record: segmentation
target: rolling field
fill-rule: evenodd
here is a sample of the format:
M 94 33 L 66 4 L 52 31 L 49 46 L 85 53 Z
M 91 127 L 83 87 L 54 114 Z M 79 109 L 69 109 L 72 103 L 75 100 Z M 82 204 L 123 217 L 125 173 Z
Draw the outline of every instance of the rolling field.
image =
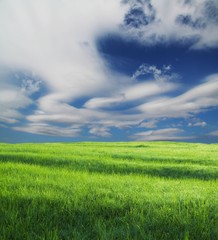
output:
M 162 142 L 151 142 L 139 143 L 64 143 L 42 144 L 0 144 L 0 240 L 39 240 L 74 239 L 79 240 L 88 239 L 93 240 L 102 239 L 109 240 L 118 239 L 122 240 L 129 239 L 186 240 L 190 239 L 203 240 L 218 240 L 218 144 L 201 144 Z

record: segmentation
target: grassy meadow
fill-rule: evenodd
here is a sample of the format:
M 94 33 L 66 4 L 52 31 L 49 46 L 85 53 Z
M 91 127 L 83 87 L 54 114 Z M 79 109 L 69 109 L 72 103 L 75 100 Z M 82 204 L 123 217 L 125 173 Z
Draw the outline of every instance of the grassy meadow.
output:
M 71 239 L 110 240 L 117 239 L 174 240 L 178 239 L 185 240 L 191 239 L 202 240 L 218 240 L 218 144 L 200 144 L 165 142 L 136 142 L 132 143 L 75 143 L 19 144 L 0 144 L 0 240 L 46 240 Z

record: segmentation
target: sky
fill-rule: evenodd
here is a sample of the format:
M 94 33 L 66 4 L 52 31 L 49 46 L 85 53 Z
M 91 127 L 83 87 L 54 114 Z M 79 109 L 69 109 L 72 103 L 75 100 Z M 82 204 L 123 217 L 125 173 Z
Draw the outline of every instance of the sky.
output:
M 218 143 L 218 0 L 212 0 L 91 0 L 0 0 L 0 142 L 54 142 L 93 141 L 184 141 L 191 142 Z

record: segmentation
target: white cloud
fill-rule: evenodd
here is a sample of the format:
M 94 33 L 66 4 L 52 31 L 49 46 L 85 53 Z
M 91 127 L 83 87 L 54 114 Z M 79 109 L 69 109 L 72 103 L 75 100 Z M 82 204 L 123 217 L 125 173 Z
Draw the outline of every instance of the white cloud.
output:
M 159 121 L 155 120 L 151 120 L 151 121 L 142 122 L 139 126 L 141 128 L 156 128 L 157 126 L 157 122 Z
M 17 112 L 15 111 L 6 111 L 8 112 L 4 111 L 6 112 L 0 114 L 2 115 L 0 118 L 0 122 L 2 122 L 10 124 L 14 124 L 18 122 L 17 118 L 20 118 L 21 115 Z M 7 116 L 9 117 L 6 117 Z
M 92 127 L 89 131 L 89 133 L 96 136 L 105 137 L 110 137 L 111 135 L 111 134 L 108 129 L 109 128 L 101 127 Z
M 24 95 L 21 90 L 11 85 L 1 84 L 0 85 L 1 89 L 0 90 L 0 121 L 3 122 L 11 124 L 15 123 L 19 120 L 18 119 L 22 118 L 22 114 L 19 111 L 19 109 L 22 109 L 28 106 L 33 103 L 31 99 Z
M 178 88 L 179 84 L 173 82 L 178 79 L 178 75 L 174 73 L 170 72 L 171 68 L 170 66 L 164 66 L 160 69 L 153 65 L 143 64 L 139 66 L 139 67 L 133 75 L 133 81 L 130 83 L 120 87 L 119 91 L 116 90 L 113 92 L 113 96 L 108 97 L 94 98 L 91 99 L 84 104 L 84 107 L 92 109 L 101 108 L 112 108 L 123 105 L 127 104 L 128 102 L 135 101 L 144 100 L 145 98 L 152 97 L 165 93 L 172 91 Z M 139 76 L 143 78 L 144 82 L 138 81 Z M 146 75 L 149 74 L 149 76 Z
M 69 120 L 70 114 L 78 113 L 73 106 L 73 102 L 82 97 L 92 97 L 106 89 L 108 92 L 113 89 L 118 81 L 112 73 L 107 69 L 96 48 L 96 38 L 105 33 L 113 31 L 117 31 L 119 25 L 122 21 L 125 7 L 122 7 L 119 1 L 113 0 L 107 2 L 107 8 L 104 0 L 96 0 L 92 1 L 84 0 L 76 0 L 72 1 L 64 0 L 60 1 L 46 0 L 2 0 L 0 4 L 0 65 L 9 67 L 12 71 L 15 70 L 33 72 L 37 74 L 42 80 L 47 89 L 47 94 L 38 100 L 37 105 L 37 112 L 43 112 L 45 121 L 54 118 L 64 121 L 65 115 Z M 21 88 L 19 90 L 16 82 L 17 93 L 12 89 L 1 88 L 1 118 L 4 118 L 8 122 L 16 121 L 16 118 L 21 117 L 20 108 L 27 107 L 32 101 L 27 97 L 39 90 L 41 82 L 31 79 L 23 81 Z M 91 113 L 81 110 L 80 113 L 84 113 L 85 117 Z M 84 117 L 80 115 L 78 118 L 74 116 L 78 120 Z M 18 80 L 18 76 L 16 73 L 14 78 Z M 28 118 L 34 118 L 34 115 Z
M 142 100 L 149 97 L 153 97 L 163 93 L 169 92 L 176 89 L 178 85 L 173 83 L 169 83 L 165 82 L 164 84 L 155 82 L 147 82 L 143 83 L 137 83 L 130 85 L 132 86 L 125 87 L 113 97 L 95 98 L 90 99 L 90 100 L 85 103 L 84 107 L 93 109 L 98 108 L 111 108 L 126 104 L 127 102 Z
M 22 80 L 22 84 L 21 88 L 22 92 L 23 92 L 28 95 L 32 95 L 34 93 L 39 91 L 40 89 L 41 81 L 37 80 L 27 79 L 29 80 Z
M 150 101 L 137 107 L 142 113 L 151 118 L 164 117 L 188 117 L 198 113 L 206 110 L 210 107 L 218 107 L 218 74 L 208 76 L 203 83 L 193 88 L 182 94 L 175 97 L 161 97 L 153 101 Z
M 161 68 L 163 69 L 158 69 L 155 65 L 151 65 L 143 63 L 139 67 L 133 75 L 132 77 L 135 79 L 139 78 L 140 77 L 144 77 L 144 79 L 149 79 L 149 77 L 153 80 L 154 80 L 161 83 L 161 82 L 165 82 L 173 80 L 177 80 L 179 77 L 179 75 L 171 72 L 171 65 L 165 65 Z M 152 76 L 149 76 L 150 75 Z
M 176 84 L 166 82 L 162 84 L 162 83 L 160 84 L 156 82 L 147 82 L 145 83 L 139 83 L 132 86 L 126 89 L 124 89 L 123 94 L 127 100 L 136 100 L 140 98 L 149 97 L 157 95 L 164 93 L 169 92 L 178 88 L 178 85 Z
M 216 137 L 218 137 L 218 130 L 211 132 L 207 135 L 209 136 Z
M 137 29 L 132 27 L 125 30 L 120 27 L 130 6 L 121 4 L 119 0 L 91 0 L 60 0 L 0 0 L 0 65 L 10 68 L 12 72 L 17 70 L 30 72 L 40 76 L 40 81 L 33 78 L 23 79 L 16 72 L 14 82 L 6 82 L 4 74 L 0 74 L 0 121 L 13 124 L 23 117 L 21 110 L 33 104 L 36 109 L 30 114 L 25 116 L 28 124 L 14 127 L 15 130 L 39 134 L 61 136 L 75 136 L 80 132 L 76 126 L 86 126 L 91 134 L 101 136 L 110 136 L 110 127 L 122 128 L 126 127 L 137 126 L 144 120 L 151 121 L 143 123 L 145 127 L 155 126 L 153 119 L 168 117 L 186 117 L 214 107 L 218 107 L 218 75 L 211 76 L 203 83 L 180 95 L 172 97 L 166 97 L 167 93 L 177 90 L 180 85 L 173 80 L 178 79 L 178 75 L 174 74 L 170 65 L 164 66 L 160 69 L 153 65 L 142 64 L 135 73 L 132 78 L 112 72 L 101 57 L 96 46 L 96 39 L 110 32 L 124 35 L 128 38 L 140 35 L 139 40 L 147 44 L 155 44 L 160 41 L 167 42 L 187 39 L 200 38 L 191 46 L 197 48 L 217 46 L 218 32 L 214 20 L 206 16 L 204 4 L 199 0 L 194 1 L 195 5 L 191 4 L 184 5 L 181 0 L 171 1 L 167 0 L 157 1 L 151 1 L 151 6 L 147 5 L 141 6 L 138 0 L 138 6 L 133 6 L 137 1 L 127 1 L 133 7 L 143 7 L 143 12 L 149 16 L 147 25 L 140 25 Z M 206 28 L 194 28 L 177 22 L 178 16 L 188 14 L 192 16 L 192 21 L 202 17 L 206 23 Z M 47 90 L 34 102 L 31 95 L 40 91 L 43 85 Z M 56 123 L 65 123 L 71 126 L 65 128 L 52 125 Z M 78 108 L 76 102 L 84 98 L 88 100 Z M 152 21 L 154 12 L 156 15 Z M 168 134 L 169 138 L 174 136 Z
M 142 132 L 137 133 L 130 137 L 138 141 L 148 141 L 165 140 L 186 140 L 191 138 L 193 137 L 189 137 L 179 136 L 179 134 L 183 133 L 183 130 L 178 128 L 166 128 L 164 129 L 154 130 Z
M 203 121 L 198 121 L 200 122 L 196 122 L 190 123 L 192 122 L 188 123 L 189 128 L 190 127 L 196 127 L 194 126 L 204 127 L 208 124 L 207 123 Z
M 174 42 L 189 43 L 192 48 L 217 47 L 218 41 L 218 1 L 214 0 L 208 0 L 204 1 L 200 0 L 193 0 L 188 2 L 184 0 L 176 0 L 172 1 L 168 0 L 155 1 L 157 0 L 143 1 L 134 1 L 129 0 L 126 1 L 130 7 L 129 14 L 126 15 L 126 23 L 125 27 L 127 34 L 140 41 L 145 44 L 153 45 L 157 43 L 165 43 Z
M 21 127 L 13 127 L 14 130 L 19 131 L 36 134 L 43 135 L 54 136 L 73 137 L 78 136 L 79 132 L 80 134 L 80 129 L 74 128 L 69 128 L 71 127 L 65 128 L 59 127 L 46 124 L 28 124 L 28 125 Z

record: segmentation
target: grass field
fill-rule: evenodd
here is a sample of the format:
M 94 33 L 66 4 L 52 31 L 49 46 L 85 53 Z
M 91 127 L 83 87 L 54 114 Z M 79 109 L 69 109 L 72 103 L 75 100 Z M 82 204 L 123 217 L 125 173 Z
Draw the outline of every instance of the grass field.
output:
M 1 240 L 70 239 L 106 239 L 110 240 L 115 239 L 162 239 L 171 240 L 182 239 L 186 240 L 190 239 L 203 240 L 211 239 L 218 240 L 218 144 L 201 144 L 162 142 L 152 142 L 138 143 L 66 143 L 44 144 L 0 144 L 0 236 Z

